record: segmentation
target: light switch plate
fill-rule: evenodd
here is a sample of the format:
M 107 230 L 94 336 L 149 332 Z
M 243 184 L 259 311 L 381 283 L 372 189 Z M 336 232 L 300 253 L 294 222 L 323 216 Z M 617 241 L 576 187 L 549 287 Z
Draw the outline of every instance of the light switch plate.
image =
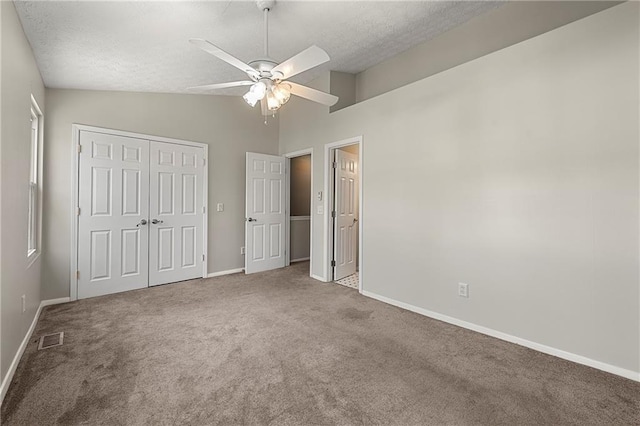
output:
M 320 214 L 324 214 L 324 211 L 323 206 L 317 206 L 317 214 L 322 215 Z
M 224 211 L 224 204 L 222 203 L 217 203 L 217 212 L 221 212 Z
M 458 295 L 461 297 L 468 298 L 469 296 L 469 288 L 468 284 L 464 283 L 459 283 L 458 286 Z

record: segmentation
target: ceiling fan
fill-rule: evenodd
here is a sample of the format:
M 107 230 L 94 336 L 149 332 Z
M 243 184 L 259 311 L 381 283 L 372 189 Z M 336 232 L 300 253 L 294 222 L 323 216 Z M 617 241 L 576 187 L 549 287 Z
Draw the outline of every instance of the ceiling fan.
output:
M 201 39 L 189 39 L 191 43 L 246 73 L 249 80 L 204 85 L 191 88 L 202 90 L 212 90 L 243 86 L 250 86 L 249 90 L 243 97 L 248 104 L 253 107 L 260 101 L 263 117 L 274 113 L 287 102 L 292 94 L 330 107 L 338 101 L 338 97 L 315 89 L 288 81 L 289 78 L 329 61 L 329 56 L 324 50 L 314 45 L 283 62 L 279 64 L 268 56 L 268 14 L 276 0 L 257 0 L 257 7 L 264 12 L 264 58 L 253 60 L 247 64 L 224 51 L 207 40 Z

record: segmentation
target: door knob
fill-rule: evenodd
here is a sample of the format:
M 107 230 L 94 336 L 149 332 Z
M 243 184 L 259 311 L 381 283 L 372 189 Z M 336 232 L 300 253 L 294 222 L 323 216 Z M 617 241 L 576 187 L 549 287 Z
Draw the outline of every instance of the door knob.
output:
M 147 224 L 147 220 L 145 219 L 141 219 L 140 223 L 139 223 L 135 226 L 138 227 L 141 225 L 145 225 Z
M 152 219 L 151 223 L 154 224 L 162 224 L 163 222 L 163 220 L 159 220 L 154 218 L 155 219 Z
M 257 219 L 252 218 L 248 218 L 247 221 L 250 222 L 257 221 Z

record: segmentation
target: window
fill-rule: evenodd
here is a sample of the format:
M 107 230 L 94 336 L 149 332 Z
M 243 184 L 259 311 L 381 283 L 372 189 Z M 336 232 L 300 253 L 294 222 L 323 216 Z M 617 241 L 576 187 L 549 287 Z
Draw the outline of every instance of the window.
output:
M 42 135 L 41 137 L 42 121 L 42 114 L 32 95 L 31 100 L 31 116 L 30 165 L 28 192 L 28 207 L 27 256 L 29 260 L 35 259 L 39 251 L 41 214 L 40 179 L 41 149 Z

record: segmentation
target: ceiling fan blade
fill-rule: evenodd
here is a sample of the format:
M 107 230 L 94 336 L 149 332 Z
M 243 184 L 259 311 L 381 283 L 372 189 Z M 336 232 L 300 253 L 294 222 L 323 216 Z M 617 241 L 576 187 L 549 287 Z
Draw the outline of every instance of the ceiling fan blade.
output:
M 259 72 L 249 65 L 229 54 L 218 47 L 214 45 L 208 41 L 203 39 L 190 39 L 189 41 L 193 44 L 205 51 L 213 55 L 235 67 L 243 71 L 251 76 L 259 76 Z
M 296 55 L 273 68 L 271 72 L 273 74 L 277 72 L 281 73 L 282 75 L 281 79 L 287 79 L 293 76 L 329 61 L 330 59 L 327 53 L 322 49 L 314 45 Z
M 303 98 L 319 103 L 323 104 L 327 106 L 332 106 L 336 104 L 339 99 L 338 97 L 325 92 L 320 91 L 312 88 L 287 81 L 286 84 L 291 85 L 290 93 Z
M 239 81 L 223 83 L 220 83 L 190 87 L 189 86 L 188 90 L 212 90 L 243 86 L 249 86 L 255 84 L 253 81 L 246 80 L 248 81 Z

